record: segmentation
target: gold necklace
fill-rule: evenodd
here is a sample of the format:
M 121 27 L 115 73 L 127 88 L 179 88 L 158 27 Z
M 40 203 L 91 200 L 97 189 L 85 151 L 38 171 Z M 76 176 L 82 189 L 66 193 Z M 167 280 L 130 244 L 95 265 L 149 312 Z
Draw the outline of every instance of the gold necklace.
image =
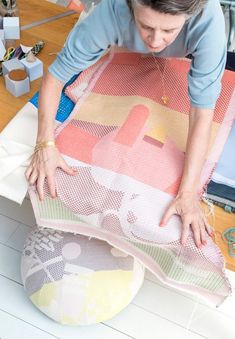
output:
M 155 56 L 154 55 L 153 51 L 151 54 L 152 54 L 154 61 L 157 67 L 161 78 L 163 94 L 161 98 L 161 99 L 163 103 L 163 104 L 167 106 L 169 102 L 169 97 L 166 95 L 165 86 L 164 78 L 166 66 L 166 62 L 165 61 L 164 67 L 162 73 L 161 71 Z

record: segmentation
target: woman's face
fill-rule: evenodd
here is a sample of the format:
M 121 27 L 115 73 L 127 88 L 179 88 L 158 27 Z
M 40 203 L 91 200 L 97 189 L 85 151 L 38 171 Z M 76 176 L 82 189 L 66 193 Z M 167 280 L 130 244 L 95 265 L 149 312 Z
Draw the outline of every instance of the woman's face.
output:
M 180 32 L 186 20 L 186 15 L 182 14 L 178 15 L 174 15 L 161 13 L 154 10 L 149 7 L 140 5 L 134 5 L 134 16 L 136 25 L 141 37 L 149 51 L 154 52 L 159 52 L 163 50 L 175 40 L 177 36 Z

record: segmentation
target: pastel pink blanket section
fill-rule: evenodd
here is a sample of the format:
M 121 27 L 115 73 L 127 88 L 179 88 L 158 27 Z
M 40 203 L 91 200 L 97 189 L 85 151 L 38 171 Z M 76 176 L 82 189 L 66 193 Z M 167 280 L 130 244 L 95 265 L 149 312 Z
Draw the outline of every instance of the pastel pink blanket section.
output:
M 102 239 L 136 257 L 165 284 L 198 296 L 215 305 L 219 305 L 231 292 L 231 287 L 225 274 L 223 257 L 219 249 L 208 235 L 206 246 L 199 250 L 195 245 L 191 232 L 186 246 L 180 245 L 181 223 L 179 216 L 173 216 L 164 228 L 158 226 L 165 210 L 176 194 L 182 173 L 184 161 L 184 155 L 169 134 L 163 143 L 147 135 L 149 130 L 150 109 L 136 98 L 141 97 L 160 104 L 160 99 L 156 98 L 156 92 L 161 94 L 161 80 L 157 81 L 156 68 L 148 57 L 141 57 L 133 53 L 112 53 L 83 73 L 74 84 L 67 89 L 67 94 L 77 103 L 68 120 L 56 130 L 56 142 L 67 163 L 78 171 L 76 175 L 68 175 L 59 168 L 56 172 L 56 188 L 59 202 L 75 219 L 55 208 L 50 200 L 47 185 L 44 186 L 48 204 L 39 201 L 34 187 L 29 191 L 37 221 L 40 226 L 56 228 Z M 226 72 L 223 82 L 223 91 L 216 108 L 214 120 L 220 127 L 202 174 L 201 187 L 205 188 L 231 128 L 235 112 L 234 89 L 235 78 L 231 74 Z M 133 107 L 126 112 L 126 117 L 121 125 L 92 122 L 87 110 L 87 119 L 79 119 L 79 113 L 92 94 L 98 94 L 104 103 L 108 96 L 122 97 L 126 96 L 135 98 Z M 187 80 L 188 62 L 180 60 L 169 60 L 167 75 L 167 90 L 171 97 L 170 109 L 189 115 L 189 104 L 187 94 Z

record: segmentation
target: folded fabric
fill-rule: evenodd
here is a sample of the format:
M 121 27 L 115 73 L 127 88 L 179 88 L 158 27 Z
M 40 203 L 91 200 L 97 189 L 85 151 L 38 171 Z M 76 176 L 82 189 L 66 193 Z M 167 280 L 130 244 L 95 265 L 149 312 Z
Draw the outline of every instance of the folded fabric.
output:
M 168 107 L 162 105 L 162 84 L 152 56 L 126 52 L 122 50 L 116 53 L 112 52 L 87 70 L 70 86 L 66 90 L 66 94 L 77 104 L 69 117 L 56 131 L 56 142 L 60 151 L 69 165 L 77 170 L 77 175 L 68 175 L 59 168 L 56 173 L 56 181 L 57 199 L 51 199 L 45 182 L 45 199 L 41 202 L 38 198 L 35 188 L 31 187 L 30 194 L 37 222 L 41 226 L 74 232 L 104 240 L 137 258 L 161 280 L 167 285 L 199 296 L 214 305 L 219 305 L 232 291 L 224 271 L 224 260 L 219 249 L 208 235 L 208 245 L 199 250 L 196 246 L 191 232 L 186 246 L 180 245 L 181 222 L 179 217 L 173 216 L 164 228 L 159 227 L 160 220 L 167 207 L 177 193 L 182 173 L 188 126 L 188 117 L 190 106 L 187 93 L 187 73 L 189 69 L 189 61 L 172 59 L 159 59 L 160 66 L 165 67 L 166 92 L 170 100 Z M 232 72 L 225 72 L 222 94 L 217 104 L 213 122 L 210 148 L 198 188 L 203 189 L 207 184 L 231 129 L 235 111 L 235 96 L 234 92 L 235 76 Z
M 28 167 L 30 156 L 32 155 L 34 147 L 36 141 L 38 112 L 38 92 L 31 99 L 16 115 L 0 134 L 0 195 L 21 204 L 28 190 L 28 183 L 24 175 L 27 165 Z M 56 117 L 56 121 L 57 125 L 67 119 L 74 107 L 74 103 L 63 93 L 62 93 Z
M 235 180 L 231 179 L 216 172 L 215 171 L 212 177 L 213 181 L 219 184 L 223 184 L 228 186 L 229 187 L 235 188 Z M 231 162 L 230 166 L 233 167 L 233 163 Z
M 219 196 L 211 194 L 206 194 L 206 197 L 212 201 L 214 202 L 218 202 L 219 203 L 218 205 L 222 207 L 229 212 L 232 212 L 235 207 L 235 203 L 232 201 L 225 198 L 222 198 Z M 229 208 L 230 206 L 231 208 L 231 209 Z
M 226 185 L 215 183 L 217 182 L 211 181 L 210 182 L 208 186 L 207 191 L 208 194 L 217 196 L 228 200 L 235 203 L 235 188 L 230 187 Z
M 212 179 L 208 186 L 207 191 L 207 197 L 214 203 L 224 208 L 228 212 L 232 212 L 234 208 L 234 204 L 233 203 L 235 195 L 235 154 L 234 150 L 235 140 L 235 125 L 234 123 L 230 133 L 222 153 L 214 172 L 212 176 Z
M 235 71 L 235 55 L 234 51 L 232 52 L 227 52 L 227 56 L 226 69 L 233 71 Z
M 230 134 L 224 148 L 220 158 L 213 174 L 212 179 L 215 183 L 222 184 L 235 188 L 235 134 L 235 125 L 234 123 L 230 133 Z
M 27 165 L 29 164 L 29 159 L 33 152 L 36 139 L 37 125 L 37 110 L 31 103 L 27 103 L 10 122 L 5 129 L 1 132 L 0 137 L 0 195 L 21 204 L 27 192 L 28 186 L 24 173 Z
M 60 122 L 64 122 L 66 120 L 73 109 L 75 105 L 74 104 L 72 100 L 71 100 L 62 92 L 58 108 L 56 116 L 56 121 Z M 37 108 L 38 108 L 38 97 L 39 93 L 37 92 L 30 100 L 31 103 Z M 71 83 L 72 83 L 74 79 L 76 79 L 78 75 L 77 75 L 71 79 Z M 68 82 L 68 86 L 69 84 L 70 82 Z

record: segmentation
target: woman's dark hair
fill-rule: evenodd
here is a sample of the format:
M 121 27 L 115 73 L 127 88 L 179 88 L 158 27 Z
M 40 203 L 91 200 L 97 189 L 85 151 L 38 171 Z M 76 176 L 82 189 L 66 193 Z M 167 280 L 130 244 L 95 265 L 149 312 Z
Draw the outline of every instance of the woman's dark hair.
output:
M 161 13 L 169 14 L 174 15 L 185 14 L 190 16 L 200 12 L 208 1 L 209 0 L 126 0 L 132 14 L 133 14 L 133 8 L 135 4 L 139 4 L 140 5 L 149 7 Z

